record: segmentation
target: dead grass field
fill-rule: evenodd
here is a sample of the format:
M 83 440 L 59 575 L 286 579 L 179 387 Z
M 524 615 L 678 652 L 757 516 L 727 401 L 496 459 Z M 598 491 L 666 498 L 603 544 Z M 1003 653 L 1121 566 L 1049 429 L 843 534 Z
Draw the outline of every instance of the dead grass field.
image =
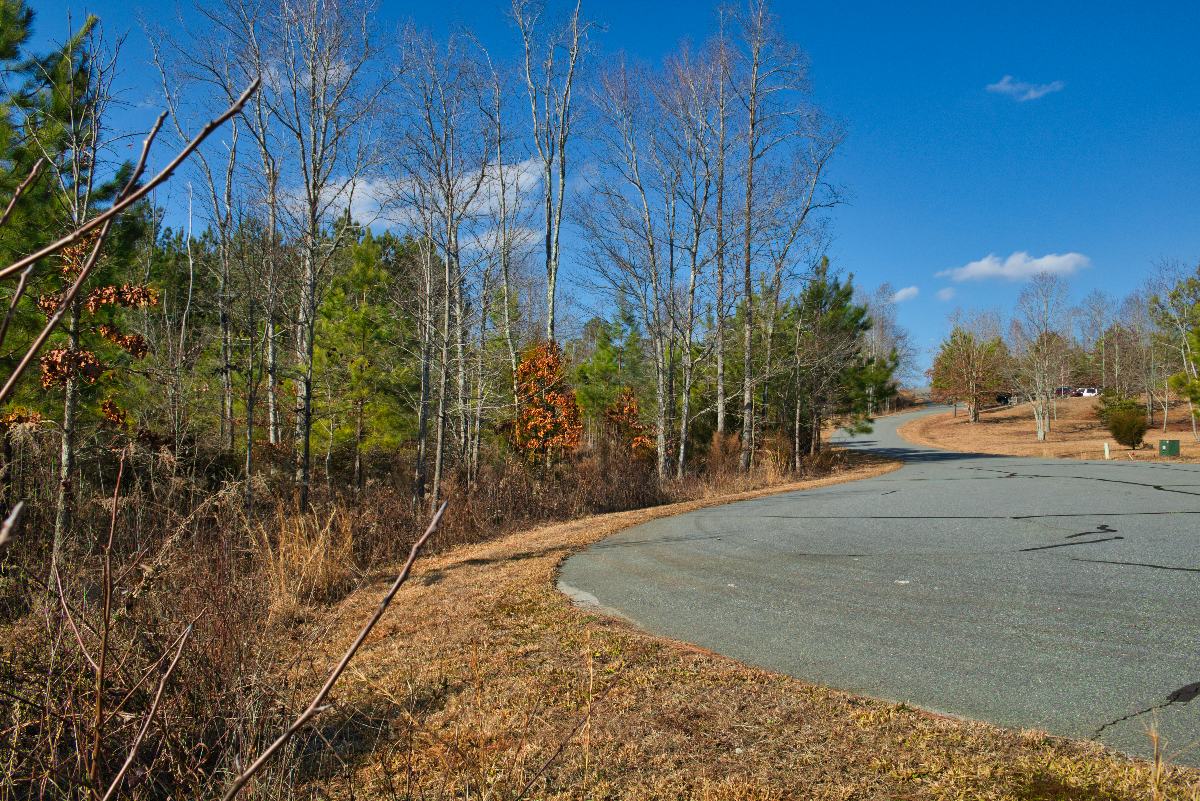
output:
M 555 589 L 558 566 L 568 554 L 633 524 L 714 504 L 873 476 L 893 469 L 897 463 L 859 460 L 831 478 L 552 525 L 479 545 L 463 546 L 422 563 L 335 692 L 336 706 L 324 715 L 308 773 L 339 777 L 322 780 L 316 793 L 338 798 L 623 799 L 1101 799 L 1200 798 L 1200 773 L 1132 760 L 1090 745 L 954 719 L 851 695 L 760 670 L 691 646 L 648 635 L 618 620 L 578 610 Z M 386 585 L 381 582 L 353 594 L 295 638 L 306 675 L 321 676 L 375 606 Z
M 1160 423 L 1145 434 L 1146 443 L 1141 450 L 1134 451 L 1117 444 L 1096 416 L 1094 398 L 1066 398 L 1058 401 L 1058 419 L 1052 423 L 1048 439 L 1040 443 L 1035 438 L 1035 425 L 1029 404 L 984 411 L 977 424 L 970 424 L 961 407 L 957 417 L 951 412 L 919 418 L 900 427 L 897 432 L 908 441 L 948 450 L 1043 458 L 1104 459 L 1104 442 L 1109 443 L 1112 459 L 1158 460 L 1158 439 L 1179 439 L 1181 444 L 1181 461 L 1200 462 L 1200 444 L 1194 440 L 1186 406 L 1171 409 L 1167 434 L 1163 434 Z

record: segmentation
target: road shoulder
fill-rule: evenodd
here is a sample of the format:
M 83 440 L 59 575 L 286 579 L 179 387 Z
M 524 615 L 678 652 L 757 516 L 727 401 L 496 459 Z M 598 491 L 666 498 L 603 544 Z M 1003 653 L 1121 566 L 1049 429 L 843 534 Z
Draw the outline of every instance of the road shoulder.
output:
M 457 549 L 423 563 L 361 655 L 340 693 L 332 729 L 366 719 L 381 732 L 348 767 L 345 780 L 362 797 L 383 796 L 398 786 L 417 796 L 434 792 L 454 796 L 484 789 L 503 797 L 560 798 L 719 798 L 740 799 L 885 797 L 922 798 L 1145 798 L 1151 781 L 1151 766 L 1090 745 L 940 716 L 813 685 L 751 667 L 689 645 L 652 636 L 621 620 L 578 608 L 555 588 L 560 563 L 573 552 L 635 524 L 708 506 L 874 476 L 899 466 L 876 461 L 821 480 L 548 526 L 497 541 Z M 313 670 L 332 658 L 383 591 L 377 585 L 350 596 L 325 620 Z M 1176 791 L 1200 792 L 1197 773 L 1168 770 L 1168 784 Z

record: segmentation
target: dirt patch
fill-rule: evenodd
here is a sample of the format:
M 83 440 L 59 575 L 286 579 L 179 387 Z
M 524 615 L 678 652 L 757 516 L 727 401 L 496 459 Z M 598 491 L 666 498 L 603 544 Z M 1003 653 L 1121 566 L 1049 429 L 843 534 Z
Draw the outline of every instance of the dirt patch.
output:
M 1096 415 L 1096 401 L 1090 398 L 1066 398 L 1057 402 L 1057 419 L 1052 421 L 1047 441 L 1037 442 L 1032 412 L 1028 404 L 982 411 L 979 422 L 971 424 L 961 408 L 956 416 L 952 412 L 921 417 L 898 428 L 900 436 L 915 443 L 948 450 L 1041 458 L 1104 459 L 1104 443 L 1108 442 L 1111 459 L 1159 460 L 1158 443 L 1160 439 L 1175 439 L 1181 442 L 1181 456 L 1171 461 L 1200 462 L 1200 445 L 1193 436 L 1187 407 L 1182 405 L 1172 409 L 1166 434 L 1162 431 L 1161 418 L 1156 416 L 1157 425 L 1146 433 L 1143 449 L 1133 451 L 1116 443 Z
M 559 565 L 568 554 L 634 524 L 711 505 L 873 476 L 899 467 L 895 462 L 859 461 L 831 478 L 552 525 L 485 544 L 463 547 L 422 563 L 335 693 L 336 706 L 322 718 L 320 738 L 313 738 L 308 777 L 320 776 L 320 791 L 334 797 L 382 798 L 607 799 L 849 799 L 854 798 L 1149 799 L 1153 767 L 1091 745 L 943 717 L 814 685 L 750 667 L 695 647 L 651 636 L 615 619 L 579 610 L 554 588 Z M 308 649 L 305 670 L 319 677 L 379 600 L 383 583 L 351 595 L 318 626 L 297 634 L 297 650 Z M 1200 772 L 1172 768 L 1162 781 L 1175 797 L 1200 797 Z

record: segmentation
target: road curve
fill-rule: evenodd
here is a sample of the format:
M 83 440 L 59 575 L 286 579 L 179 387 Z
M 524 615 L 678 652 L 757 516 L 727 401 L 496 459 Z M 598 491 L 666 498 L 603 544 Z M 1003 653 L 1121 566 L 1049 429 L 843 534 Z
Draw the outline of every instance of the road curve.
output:
M 1083 739 L 1094 738 L 1123 751 L 1148 754 L 1147 728 L 1153 719 L 1180 763 L 1200 764 L 1200 742 L 1200 629 L 1196 624 L 1200 583 L 1200 465 L 1049 460 L 955 453 L 912 445 L 894 432 L 919 412 L 880 419 L 873 434 L 845 440 L 845 445 L 897 455 L 907 463 L 901 470 L 875 478 L 710 508 L 636 526 L 573 556 L 564 564 L 559 586 L 579 602 L 619 614 L 651 631 L 813 682 L 974 719 Z

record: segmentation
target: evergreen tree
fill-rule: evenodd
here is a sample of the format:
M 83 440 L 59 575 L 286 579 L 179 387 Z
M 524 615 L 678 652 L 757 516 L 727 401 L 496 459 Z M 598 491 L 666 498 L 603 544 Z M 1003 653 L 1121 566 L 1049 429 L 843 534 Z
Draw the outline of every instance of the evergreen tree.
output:
M 315 359 L 315 383 L 319 388 L 324 425 L 317 428 L 319 445 L 330 458 L 339 445 L 350 446 L 352 485 L 357 488 L 364 486 L 364 453 L 374 448 L 396 449 L 412 431 L 411 416 L 401 390 L 415 376 L 411 365 L 403 359 L 401 345 L 414 337 L 409 322 L 393 315 L 389 302 L 395 264 L 405 244 L 390 235 L 376 237 L 368 230 L 349 247 L 344 260 L 345 269 L 338 274 L 321 305 Z

